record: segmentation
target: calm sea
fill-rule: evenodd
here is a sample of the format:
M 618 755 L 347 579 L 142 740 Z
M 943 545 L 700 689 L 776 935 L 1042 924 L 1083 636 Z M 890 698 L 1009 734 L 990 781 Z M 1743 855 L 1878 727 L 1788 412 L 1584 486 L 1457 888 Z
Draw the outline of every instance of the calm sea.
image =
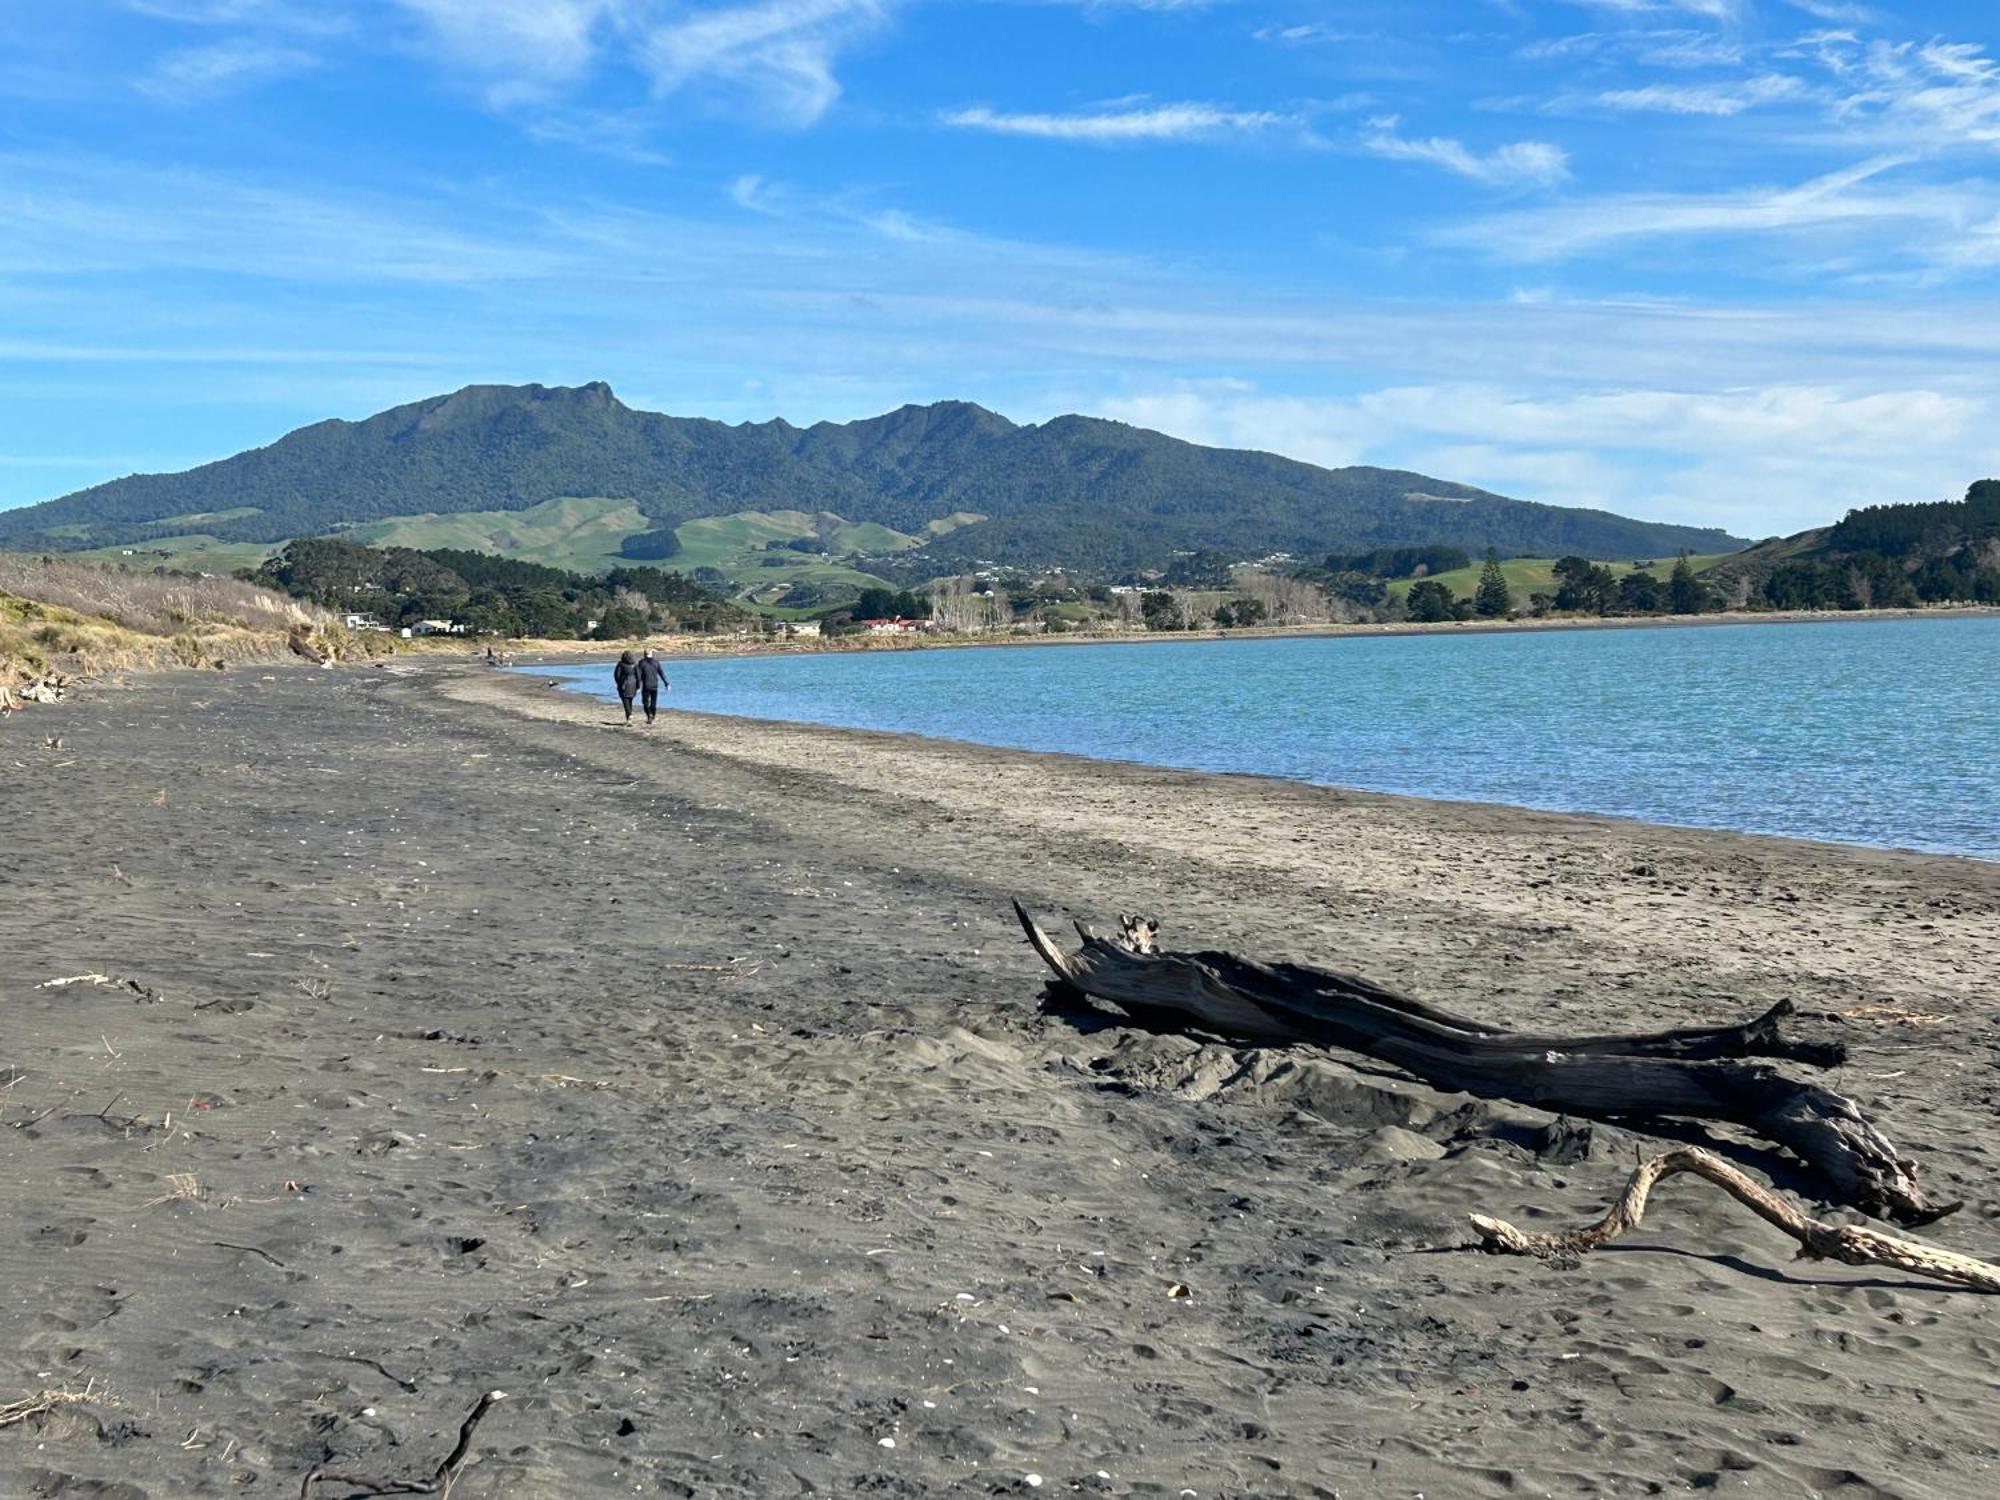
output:
M 671 663 L 672 708 L 892 731 L 1205 770 L 1255 773 L 1340 786 L 2000 859 L 2000 618 L 1963 618 L 1491 634 L 1114 644 L 689 660 Z M 533 669 L 610 698 L 609 667 Z

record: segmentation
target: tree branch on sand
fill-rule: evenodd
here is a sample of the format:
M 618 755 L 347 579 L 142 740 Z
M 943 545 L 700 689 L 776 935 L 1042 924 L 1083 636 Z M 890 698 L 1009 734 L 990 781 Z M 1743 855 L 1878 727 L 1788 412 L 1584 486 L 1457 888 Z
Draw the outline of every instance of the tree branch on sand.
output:
M 1173 953 L 1157 948 L 1157 922 L 1128 916 L 1115 940 L 1078 925 L 1082 948 L 1062 950 L 1017 902 L 1015 910 L 1035 950 L 1066 985 L 1136 1014 L 1171 1017 L 1175 1023 L 1254 1043 L 1325 1046 L 1357 1052 L 1398 1067 L 1435 1086 L 1609 1121 L 1672 1117 L 1735 1123 L 1784 1146 L 1816 1170 L 1838 1201 L 1909 1224 L 1929 1222 L 1959 1207 L 1928 1204 L 1909 1158 L 1903 1157 L 1853 1101 L 1821 1086 L 1793 1079 L 1761 1059 L 1781 1059 L 1823 1068 L 1844 1060 L 1844 1048 L 1788 1039 L 1781 1026 L 1793 1009 L 1788 1002 L 1739 1025 L 1640 1034 L 1561 1037 L 1512 1032 L 1426 1004 L 1358 977 L 1292 964 L 1267 964 L 1219 952 Z
M 495 1390 L 483 1394 L 461 1425 L 456 1445 L 429 1477 L 409 1479 L 372 1479 L 322 1468 L 312 1470 L 301 1483 L 300 1500 L 312 1500 L 317 1485 L 332 1484 L 347 1487 L 350 1493 L 369 1496 L 412 1495 L 449 1495 L 469 1454 L 474 1432 L 492 1406 L 505 1397 L 506 1392 Z
M 1710 1181 L 1798 1242 L 1800 1260 L 1837 1260 L 1850 1265 L 1887 1267 L 1981 1291 L 2000 1292 L 2000 1266 L 1859 1226 L 1840 1225 L 1812 1218 L 1721 1159 L 1696 1147 L 1668 1152 L 1642 1163 L 1632 1174 L 1617 1202 L 1598 1223 L 1577 1230 L 1548 1234 L 1527 1233 L 1508 1222 L 1476 1214 L 1469 1218 L 1490 1251 L 1559 1261 L 1571 1261 L 1639 1227 L 1652 1189 L 1667 1177 L 1688 1172 Z

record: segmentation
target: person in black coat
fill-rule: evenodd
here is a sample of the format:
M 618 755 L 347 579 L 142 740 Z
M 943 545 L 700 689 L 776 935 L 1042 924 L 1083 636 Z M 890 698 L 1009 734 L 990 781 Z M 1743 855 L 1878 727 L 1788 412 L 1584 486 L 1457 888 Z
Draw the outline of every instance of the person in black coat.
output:
M 663 667 L 649 648 L 636 665 L 635 671 L 647 724 L 655 722 L 660 694 L 669 684 Z
M 624 710 L 625 721 L 631 722 L 634 700 L 638 693 L 640 684 L 637 662 L 632 652 L 628 650 L 621 655 L 613 670 L 615 688 Z

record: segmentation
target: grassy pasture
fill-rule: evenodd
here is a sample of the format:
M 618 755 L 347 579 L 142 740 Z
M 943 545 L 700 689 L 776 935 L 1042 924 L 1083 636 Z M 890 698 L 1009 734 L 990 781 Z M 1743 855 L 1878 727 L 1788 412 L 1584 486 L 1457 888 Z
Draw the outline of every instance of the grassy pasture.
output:
M 619 557 L 619 548 L 628 536 L 651 529 L 651 524 L 632 501 L 590 497 L 563 497 L 517 511 L 486 511 L 394 518 L 359 526 L 340 533 L 346 539 L 367 545 L 408 547 L 417 549 L 450 548 L 493 553 L 585 573 L 599 573 L 628 561 Z
M 209 533 L 195 532 L 156 538 L 124 546 L 109 546 L 64 553 L 64 557 L 110 563 L 117 566 L 145 569 L 160 565 L 178 570 L 227 574 L 242 568 L 254 568 L 278 550 L 282 544 L 225 541 Z
M 1517 601 L 1525 601 L 1530 594 L 1537 592 L 1555 593 L 1554 558 L 1508 558 L 1501 561 L 1501 571 Z M 1435 581 L 1443 584 L 1459 597 L 1470 598 L 1474 595 L 1484 566 L 1483 561 L 1470 567 L 1431 575 Z M 1732 554 L 1690 556 L 1689 563 L 1698 575 Z M 1653 560 L 1653 572 L 1664 582 L 1670 575 L 1675 559 L 1670 556 Z M 1393 597 L 1406 596 L 1417 579 L 1398 579 L 1387 585 Z M 1602 564 L 1620 576 L 1634 570 L 1633 561 L 1613 561 Z

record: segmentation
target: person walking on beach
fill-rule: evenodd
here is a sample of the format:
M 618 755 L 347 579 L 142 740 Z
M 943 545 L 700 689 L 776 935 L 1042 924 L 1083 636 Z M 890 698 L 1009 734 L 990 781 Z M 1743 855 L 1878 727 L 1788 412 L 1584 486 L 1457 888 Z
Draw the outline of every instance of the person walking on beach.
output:
M 614 683 L 618 697 L 623 707 L 625 720 L 629 724 L 632 717 L 634 700 L 638 693 L 640 684 L 637 662 L 632 652 L 628 650 L 623 653 L 613 668 Z
M 636 666 L 635 671 L 647 724 L 654 723 L 657 715 L 659 695 L 668 685 L 663 666 L 655 657 L 652 649 L 647 649 Z

